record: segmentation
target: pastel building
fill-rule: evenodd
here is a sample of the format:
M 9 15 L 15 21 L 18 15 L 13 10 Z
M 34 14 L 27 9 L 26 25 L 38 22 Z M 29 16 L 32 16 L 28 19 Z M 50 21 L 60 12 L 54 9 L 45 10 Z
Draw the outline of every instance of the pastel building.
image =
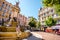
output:
M 51 16 L 52 18 L 57 19 L 57 24 L 60 24 L 60 16 L 56 13 L 55 12 L 53 8 L 49 7 L 45 8 L 40 8 L 39 11 L 38 17 L 40 18 L 38 18 L 41 23 L 42 26 L 45 26 L 45 20 L 49 17 Z
M 27 17 L 26 17 L 23 15 L 19 14 L 18 19 L 20 25 L 22 26 L 26 26 L 27 22 Z
M 11 17 L 11 18 L 16 17 L 17 17 L 18 13 L 20 12 L 20 8 L 18 6 L 18 2 L 16 2 L 16 5 L 14 5 L 10 3 L 5 0 L 0 0 L 0 18 L 4 18 L 5 19 Z

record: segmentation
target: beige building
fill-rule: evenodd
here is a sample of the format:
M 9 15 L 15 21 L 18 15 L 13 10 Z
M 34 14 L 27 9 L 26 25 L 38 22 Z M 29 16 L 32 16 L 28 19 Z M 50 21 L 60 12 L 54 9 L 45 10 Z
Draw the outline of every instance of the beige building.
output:
M 25 15 L 19 14 L 18 17 L 18 19 L 20 26 L 26 26 L 27 22 L 27 17 L 23 16 Z
M 15 4 L 17 5 L 13 5 L 5 0 L 0 0 L 0 17 L 9 18 L 9 14 L 11 17 L 17 17 L 17 13 L 18 14 L 20 10 L 18 6 L 18 3 Z
M 49 7 L 47 8 L 40 8 L 38 16 L 39 18 L 40 23 L 41 21 L 41 25 L 45 25 L 45 20 L 50 16 L 55 19 L 57 19 L 57 24 L 60 24 L 60 18 L 59 20 L 60 16 L 59 15 L 55 13 L 53 8 Z
M 27 26 L 30 26 L 28 25 L 30 21 L 30 17 L 28 17 L 27 20 Z
M 0 17 L 8 18 L 9 16 L 9 14 L 13 13 L 11 12 L 12 10 L 12 4 L 7 2 L 8 1 L 2 0 L 0 0 Z
M 19 4 L 19 2 L 15 2 L 17 3 L 14 5 L 10 3 L 5 0 L 0 0 L 0 20 L 3 24 L 3 20 L 2 22 L 3 19 L 5 23 L 7 21 L 8 22 L 7 20 L 9 20 L 9 22 L 8 24 L 11 24 L 12 20 L 15 19 L 17 20 L 17 24 L 18 22 L 17 18 L 20 11 Z
M 17 1 L 15 5 L 13 5 L 5 0 L 0 0 L 0 19 L 3 18 L 4 18 L 5 21 L 7 19 L 8 21 L 9 17 L 11 18 L 9 23 L 10 25 L 12 20 L 14 17 L 17 21 L 19 25 L 20 24 L 22 26 L 26 26 L 27 21 L 27 17 L 25 17 L 25 16 L 20 14 L 20 9 L 18 5 L 19 5 L 19 1 L 18 3 Z

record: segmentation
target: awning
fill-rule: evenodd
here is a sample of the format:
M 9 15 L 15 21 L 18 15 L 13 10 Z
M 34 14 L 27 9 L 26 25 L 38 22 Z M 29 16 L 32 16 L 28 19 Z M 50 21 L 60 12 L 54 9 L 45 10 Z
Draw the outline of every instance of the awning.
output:
M 55 26 L 50 27 L 53 29 L 60 29 L 60 25 L 57 25 Z

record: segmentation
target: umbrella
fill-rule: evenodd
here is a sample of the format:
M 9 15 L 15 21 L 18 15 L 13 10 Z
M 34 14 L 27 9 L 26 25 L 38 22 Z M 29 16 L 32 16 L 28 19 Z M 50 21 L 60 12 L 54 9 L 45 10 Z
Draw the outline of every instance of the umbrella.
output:
M 55 26 L 50 27 L 53 29 L 60 29 L 60 25 L 57 25 Z

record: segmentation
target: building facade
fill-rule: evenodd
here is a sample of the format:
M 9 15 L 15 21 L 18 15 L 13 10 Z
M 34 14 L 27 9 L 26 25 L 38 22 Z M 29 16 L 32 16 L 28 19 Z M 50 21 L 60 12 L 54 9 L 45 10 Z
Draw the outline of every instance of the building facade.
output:
M 27 17 L 26 17 L 23 15 L 19 14 L 18 19 L 20 27 L 21 26 L 26 26 L 27 22 Z
M 16 20 L 18 15 L 20 11 L 19 5 L 18 7 L 19 3 L 17 2 L 16 1 L 16 5 L 14 5 L 10 3 L 5 0 L 0 0 L 0 19 L 2 19 L 2 18 L 6 21 L 11 18 L 11 19 L 16 18 Z
M 0 17 L 3 18 L 1 17 L 8 18 L 10 16 L 8 15 L 12 13 L 12 4 L 9 3 L 4 0 L 0 0 Z
M 52 18 L 57 19 L 57 24 L 60 24 L 60 19 L 59 18 L 60 16 L 56 13 L 55 13 L 53 8 L 49 7 L 45 8 L 40 8 L 38 16 L 39 18 L 40 23 L 41 21 L 41 25 L 45 25 L 45 20 L 49 17 L 51 16 Z
M 3 19 L 7 21 L 9 19 L 10 17 L 10 20 L 8 24 L 11 24 L 12 20 L 14 19 L 12 18 L 15 18 L 18 24 L 22 26 L 26 26 L 27 21 L 27 17 L 25 17 L 25 16 L 20 14 L 19 2 L 15 2 L 17 3 L 14 5 L 13 5 L 5 0 L 0 0 L 0 19 L 3 18 Z M 7 19 L 7 20 L 6 20 L 6 19 Z
M 10 14 L 12 18 L 13 17 L 17 17 L 17 15 L 20 11 L 19 7 L 17 7 L 17 2 L 16 5 L 13 5 L 5 0 L 0 0 L 0 17 L 3 17 L 8 18 Z
M 29 26 L 30 18 L 29 16 L 27 19 L 27 26 Z

